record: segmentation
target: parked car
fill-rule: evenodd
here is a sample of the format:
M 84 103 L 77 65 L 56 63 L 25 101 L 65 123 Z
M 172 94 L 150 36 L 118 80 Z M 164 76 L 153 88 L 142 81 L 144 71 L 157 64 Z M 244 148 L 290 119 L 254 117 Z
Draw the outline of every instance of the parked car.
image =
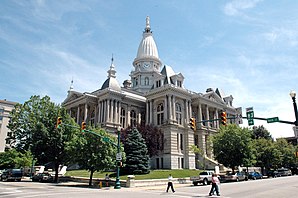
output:
M 254 179 L 252 180 L 261 179 L 263 178 L 263 175 L 261 173 L 257 172 L 249 172 L 248 175 L 248 179 Z
M 247 178 L 244 172 L 228 172 L 227 174 L 222 176 L 221 179 L 224 182 L 238 181 L 242 181 L 247 180 Z
M 210 184 L 212 179 L 212 174 L 215 172 L 213 171 L 205 171 L 201 172 L 198 176 L 191 176 L 190 179 L 196 187 L 199 184 L 197 183 L 202 183 L 204 185 Z
M 276 178 L 278 173 L 276 170 L 269 170 L 267 173 L 268 178 L 269 177 Z
M 277 170 L 277 175 L 278 177 L 283 176 L 291 176 L 292 174 L 291 170 L 287 168 L 280 168 L 278 169 Z
M 8 170 L 4 170 L 1 175 L 1 181 L 21 181 L 22 177 L 22 170 L 20 169 L 6 169 Z
M 39 173 L 33 176 L 32 177 L 32 181 L 35 182 L 53 182 L 53 176 L 47 172 L 42 172 L 44 173 Z

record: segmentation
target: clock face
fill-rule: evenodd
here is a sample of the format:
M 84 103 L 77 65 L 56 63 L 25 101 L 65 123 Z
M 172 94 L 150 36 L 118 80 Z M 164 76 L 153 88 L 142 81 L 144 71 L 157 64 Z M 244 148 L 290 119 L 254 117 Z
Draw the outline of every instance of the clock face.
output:
M 144 69 L 145 68 L 149 68 L 150 67 L 150 63 L 146 62 L 144 63 L 143 64 Z

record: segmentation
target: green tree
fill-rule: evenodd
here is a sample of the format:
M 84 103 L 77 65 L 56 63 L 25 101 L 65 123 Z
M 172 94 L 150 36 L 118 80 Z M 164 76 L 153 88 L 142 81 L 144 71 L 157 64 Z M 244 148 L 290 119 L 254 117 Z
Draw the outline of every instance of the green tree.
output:
M 46 96 L 42 98 L 39 96 L 33 96 L 23 104 L 17 104 L 11 114 L 11 118 L 8 127 L 12 132 L 12 136 L 9 138 L 15 141 L 16 148 L 19 150 L 30 150 L 34 157 L 40 165 L 49 162 L 54 162 L 54 169 L 56 170 L 55 181 L 56 183 L 58 180 L 58 173 L 59 165 L 64 163 L 67 158 L 66 146 L 68 141 L 71 140 L 73 133 L 77 130 L 69 126 L 66 126 L 56 129 L 55 126 L 58 116 L 62 118 L 63 123 L 75 126 L 76 124 L 73 119 L 69 115 L 64 108 L 50 101 L 50 97 Z
M 195 163 L 200 163 L 198 165 L 200 166 L 198 167 L 203 167 L 204 171 L 206 167 L 206 161 L 203 150 L 199 148 L 195 145 L 191 145 L 190 148 L 190 149 L 193 153 L 197 155 L 196 157 L 199 157 L 200 156 L 202 160 L 203 161 L 199 161 L 199 160 Z
M 273 139 L 269 131 L 262 125 L 260 126 L 253 126 L 252 140 L 253 139 L 258 139 L 262 138 L 270 140 L 274 140 Z
M 255 150 L 256 160 L 256 166 L 261 167 L 262 171 L 262 174 L 264 171 L 264 167 L 267 171 L 268 170 L 271 168 L 275 168 L 277 167 L 280 160 L 281 153 L 280 152 L 275 146 L 274 141 L 269 139 L 261 138 L 257 139 L 256 138 L 253 142 Z
M 128 174 L 146 174 L 150 172 L 149 161 L 149 157 L 147 147 L 145 141 L 142 137 L 138 130 L 134 127 L 128 134 L 127 138 L 124 145 L 124 149 L 126 154 L 126 161 L 125 170 L 126 170 Z
M 290 168 L 295 166 L 296 161 L 296 157 L 295 154 L 296 150 L 294 146 L 286 141 L 284 138 L 278 138 L 275 143 L 275 147 L 280 153 L 280 161 L 279 166 Z
M 162 131 L 157 127 L 153 125 L 138 125 L 136 128 L 141 134 L 145 141 L 146 145 L 148 149 L 148 153 L 149 157 L 156 156 L 161 151 L 163 151 L 164 143 L 164 137 Z M 129 127 L 127 128 L 121 132 L 121 142 L 123 143 L 125 142 L 129 132 L 131 131 L 133 127 Z
M 236 166 L 243 165 L 249 161 L 253 160 L 254 158 L 252 150 L 251 131 L 247 128 L 240 128 L 239 126 L 232 124 L 225 126 L 221 126 L 218 134 L 214 135 L 212 139 L 212 145 L 215 158 L 218 162 L 223 164 L 224 166 L 229 167 L 234 171 Z
M 20 152 L 15 149 L 10 149 L 10 150 L 0 153 L 0 169 L 15 168 L 22 168 L 31 166 L 31 163 L 33 158 L 31 153 L 29 152 L 31 151 Z
M 90 172 L 89 184 L 91 187 L 92 183 L 93 173 L 96 171 L 107 171 L 115 168 L 116 163 L 117 143 L 116 137 L 109 134 L 102 129 L 96 128 L 92 128 L 88 127 L 93 133 L 87 131 L 83 133 L 78 134 L 74 137 L 72 142 L 69 145 L 69 151 L 73 157 L 72 161 L 79 164 L 81 168 L 91 171 Z M 101 137 L 107 137 L 107 140 Z

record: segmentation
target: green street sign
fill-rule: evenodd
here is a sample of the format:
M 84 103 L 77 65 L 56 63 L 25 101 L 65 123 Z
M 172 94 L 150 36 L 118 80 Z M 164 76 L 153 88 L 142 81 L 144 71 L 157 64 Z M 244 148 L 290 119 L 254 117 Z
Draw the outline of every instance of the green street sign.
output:
M 273 117 L 271 118 L 267 118 L 267 123 L 279 122 L 279 118 L 277 117 Z
M 249 126 L 254 125 L 254 120 L 252 119 L 248 119 L 248 124 Z
M 254 117 L 254 112 L 252 111 L 248 112 L 246 112 L 247 116 L 247 119 L 253 119 Z

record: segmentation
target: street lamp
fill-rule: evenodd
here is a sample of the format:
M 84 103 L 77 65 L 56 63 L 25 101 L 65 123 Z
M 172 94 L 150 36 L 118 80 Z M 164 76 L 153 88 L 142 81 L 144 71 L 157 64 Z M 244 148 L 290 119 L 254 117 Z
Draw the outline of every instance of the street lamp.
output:
M 295 126 L 298 126 L 298 115 L 297 111 L 296 96 L 296 92 L 295 91 L 291 91 L 290 94 L 291 97 L 293 101 L 293 103 L 295 115 L 296 120 L 295 121 Z
M 115 160 L 117 161 L 116 164 L 117 168 L 116 177 L 116 182 L 114 188 L 115 189 L 119 189 L 121 188 L 120 181 L 120 177 L 119 179 L 120 173 L 120 164 L 118 163 L 118 159 Z M 121 128 L 122 127 L 118 126 L 117 131 L 118 140 L 117 147 L 117 156 L 121 156 L 120 151 L 120 132 Z

